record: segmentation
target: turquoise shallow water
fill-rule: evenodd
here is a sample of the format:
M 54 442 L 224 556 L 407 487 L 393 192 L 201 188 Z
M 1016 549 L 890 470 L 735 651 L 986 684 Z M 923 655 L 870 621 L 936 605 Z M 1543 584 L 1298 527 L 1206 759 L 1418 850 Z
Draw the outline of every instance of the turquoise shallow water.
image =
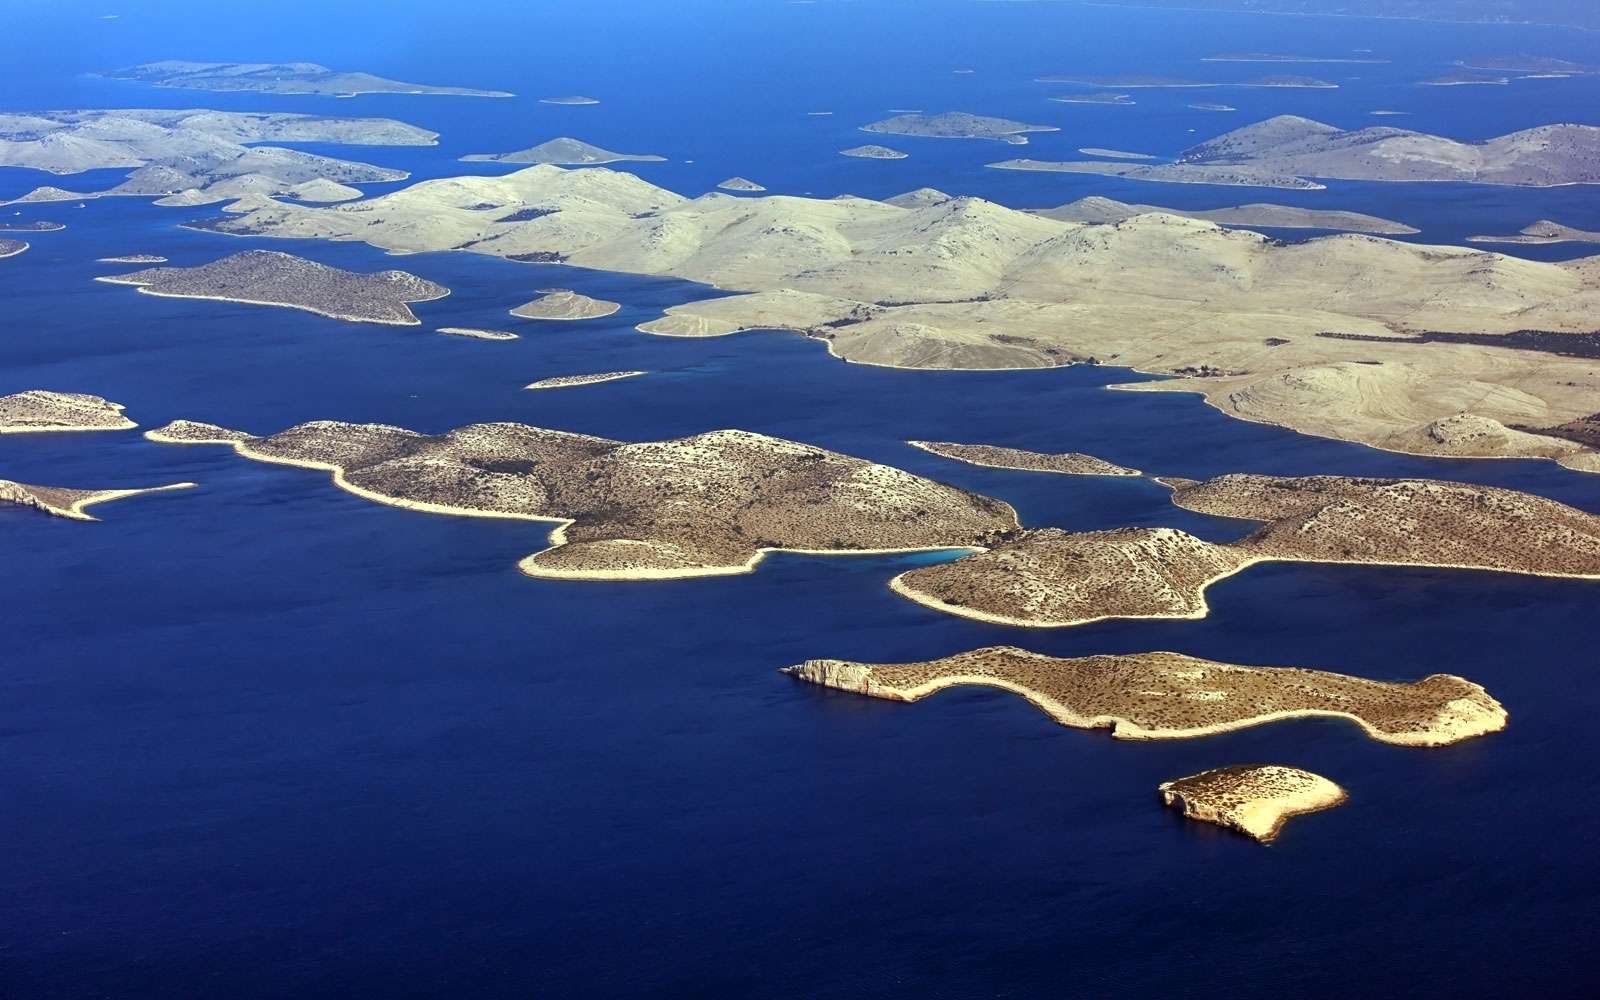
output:
M 103 507 L 99 526 L 0 509 L 0 796 L 0 994 L 19 997 L 334 996 L 1032 997 L 1212 991 L 1241 995 L 1584 994 L 1594 939 L 1598 596 L 1594 585 L 1476 573 L 1313 566 L 1259 566 L 1212 589 L 1213 616 L 1199 622 L 1111 622 L 1057 632 L 1005 629 L 931 613 L 888 592 L 890 576 L 943 555 L 835 558 L 775 554 L 750 576 L 632 586 L 528 580 L 514 562 L 544 544 L 538 525 L 421 515 L 360 501 L 315 472 L 251 463 L 220 449 L 160 446 L 132 432 L 0 439 L 0 477 L 92 487 L 196 480 L 201 488 Z M 908 437 L 1090 452 L 1153 472 L 1196 477 L 1232 471 L 1435 476 L 1523 488 L 1600 512 L 1600 481 L 1537 462 L 1425 461 L 1232 421 L 1187 396 L 1105 392 L 1127 371 L 909 372 L 848 365 L 788 333 L 689 341 L 640 336 L 632 326 L 705 291 L 689 284 L 441 254 L 392 259 L 364 246 L 231 239 L 178 227 L 207 213 L 122 200 L 25 210 L 70 224 L 0 266 L 0 393 L 41 386 L 105 394 L 146 427 L 184 416 L 266 433 L 311 418 L 382 421 L 429 431 L 506 418 L 638 441 L 733 426 L 809 441 L 1007 499 L 1029 524 L 1083 528 L 1162 523 L 1223 540 L 1244 526 L 1175 510 L 1154 484 L 979 470 L 906 447 Z M 1417 127 L 1482 136 L 1559 118 L 1593 119 L 1591 81 L 1426 92 L 1409 84 L 1460 53 L 1528 49 L 1600 61 L 1580 35 L 1364 22 L 1157 16 L 1054 4 L 862 4 L 731 12 L 730 5 L 630 6 L 599 46 L 584 29 L 611 15 L 575 5 L 456 18 L 414 7 L 375 23 L 361 7 L 286 10 L 238 31 L 267 7 L 171 7 L 105 24 L 76 7 L 23 8 L 33 39 L 3 71 L 5 110 L 92 104 L 283 108 L 394 115 L 444 132 L 439 148 L 358 151 L 428 177 L 462 171 L 459 153 L 520 147 L 558 133 L 675 158 L 640 174 L 689 193 L 741 172 L 777 191 L 885 195 L 926 183 L 1030 206 L 1096 193 L 1171 204 L 1226 205 L 1241 193 L 985 172 L 1006 146 L 906 140 L 912 159 L 883 165 L 834 157 L 882 107 L 954 107 L 1064 125 L 1030 151 L 1063 156 L 1082 144 L 1170 153 L 1217 120 L 1160 95 L 1129 110 L 1049 104 L 1031 77 L 1043 72 L 1268 73 L 1192 60 L 1215 51 L 1377 48 L 1398 58 L 1388 67 L 1312 67 L 1347 84 L 1338 92 L 1248 92 L 1249 115 L 1291 109 L 1348 125 L 1404 100 Z M 1337 722 L 1301 721 L 1180 744 L 1131 744 L 1061 728 L 1006 694 L 959 690 L 905 706 L 801 687 L 774 670 L 812 655 L 904 661 L 996 643 L 1065 655 L 1166 648 L 1243 663 L 1312 665 L 1389 679 L 1449 670 L 1485 684 L 1512 712 L 1506 733 L 1437 752 L 1381 746 Z M 358 326 L 284 310 L 162 299 L 91 281 L 104 254 L 152 252 L 196 264 L 246 246 L 275 246 L 352 269 L 402 266 L 453 288 L 410 329 Z M 507 87 L 527 97 L 504 102 L 391 97 L 331 101 L 145 90 L 79 76 L 103 65 L 175 57 L 309 59 L 426 81 Z M 1348 806 L 1296 822 L 1270 850 L 1160 809 L 1155 784 L 1208 767 L 1261 760 L 1313 768 L 1350 788 Z M 1342 184 L 1305 202 L 1393 215 L 1441 241 L 1548 217 L 1600 228 L 1592 192 Z M 604 322 L 564 325 L 512 322 L 504 311 L 555 284 L 624 303 Z M 549 374 L 643 368 L 650 376 L 560 393 L 519 389 Z M 523 340 L 494 344 L 433 335 L 436 325 L 517 328 Z M 577 91 L 603 98 L 596 108 L 550 108 L 531 98 Z M 53 180 L 4 168 L 0 196 Z

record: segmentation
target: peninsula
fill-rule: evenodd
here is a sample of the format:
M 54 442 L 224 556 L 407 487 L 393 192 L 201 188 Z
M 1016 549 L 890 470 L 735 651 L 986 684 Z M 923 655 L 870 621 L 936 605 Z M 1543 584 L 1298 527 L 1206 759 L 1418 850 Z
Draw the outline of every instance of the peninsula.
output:
M 914 702 L 957 685 L 994 687 L 1019 695 L 1064 727 L 1108 730 L 1114 738 L 1135 740 L 1186 739 L 1220 734 L 1285 719 L 1316 716 L 1349 719 L 1377 742 L 1414 747 L 1441 747 L 1504 729 L 1507 711 L 1480 686 L 1452 674 L 1434 674 L 1412 682 L 1384 682 L 1305 668 L 1244 666 L 1215 662 L 1168 651 L 1062 659 L 1007 646 L 994 646 L 923 662 L 878 664 L 822 659 L 783 669 L 785 674 L 810 683 L 887 700 Z
M 886 146 L 871 144 L 852 147 L 840 151 L 840 155 L 856 158 L 886 160 L 895 160 L 907 158 L 909 154 Z
M 1047 161 L 1028 158 L 1019 158 L 987 164 L 992 169 L 1045 172 L 1094 174 L 1141 181 L 1306 190 L 1324 190 L 1326 186 L 1309 179 L 1247 165 L 1227 166 L 1175 163 L 1145 165 L 1099 161 Z
M 983 553 L 901 574 L 890 583 L 894 592 L 937 610 L 984 621 L 1035 627 L 1067 627 L 1113 618 L 1202 618 L 1209 612 L 1204 592 L 1212 584 L 1260 562 L 1289 561 L 1472 569 L 1580 579 L 1600 579 L 1600 517 L 1533 495 L 1504 489 L 1438 481 L 1232 475 L 1202 482 L 1164 478 L 1178 506 L 1210 515 L 1263 522 L 1263 526 L 1237 543 L 1211 543 L 1172 528 L 1130 528 L 1077 534 L 1051 528 L 1026 531 Z
M 478 162 L 498 162 L 522 164 L 551 164 L 567 166 L 593 165 L 620 162 L 664 162 L 666 158 L 658 155 L 614 152 L 570 137 L 560 137 L 522 150 L 499 154 L 469 154 L 461 157 L 461 161 Z
M 449 294 L 449 289 L 405 271 L 392 270 L 368 274 L 347 271 L 277 251 L 245 251 L 196 267 L 159 267 L 118 275 L 97 277 L 97 281 L 136 286 L 143 293 L 166 297 L 208 299 L 297 309 L 340 320 L 396 325 L 419 325 L 408 304 L 441 298 Z
M 50 515 L 72 520 L 93 521 L 98 520 L 86 512 L 86 508 L 98 504 L 150 493 L 192 488 L 197 484 L 185 482 L 147 488 L 90 490 L 30 485 L 0 478 L 0 503 L 31 508 Z
M 751 572 L 767 551 L 784 550 L 839 554 L 983 547 L 1017 529 L 1016 514 L 1009 505 L 891 468 L 790 441 L 742 431 L 722 430 L 666 441 L 628 443 L 511 423 L 475 424 L 434 436 L 386 425 L 315 421 L 266 437 L 180 420 L 146 434 L 152 441 L 227 445 L 248 459 L 333 471 L 336 485 L 369 500 L 424 512 L 556 522 L 547 548 L 522 560 L 519 567 L 530 576 L 606 580 L 667 579 Z
M 1476 248 L 1416 245 L 1357 235 L 1326 236 L 1289 244 L 1256 233 L 1162 213 L 1140 214 L 1108 225 L 1058 221 L 978 199 L 921 191 L 887 202 L 855 197 L 682 197 L 628 173 L 535 166 L 502 176 L 427 180 L 381 196 L 327 208 L 277 202 L 209 224 L 233 235 L 355 240 L 400 253 L 451 249 L 635 274 L 664 275 L 715 285 L 726 294 L 672 307 L 640 328 L 649 333 L 703 336 L 758 329 L 797 330 L 848 361 L 901 367 L 975 369 L 1052 367 L 1093 360 L 1179 378 L 1138 383 L 1138 390 L 1195 392 L 1228 415 L 1418 454 L 1549 457 L 1581 469 L 1600 453 L 1555 434 L 1508 433 L 1508 427 L 1555 428 L 1596 412 L 1600 375 L 1586 355 L 1600 305 L 1600 258 L 1554 263 L 1514 258 Z
M 1076 452 L 1060 453 L 1043 453 L 998 446 L 912 440 L 907 443 L 916 448 L 953 460 L 988 468 L 1090 476 L 1139 476 L 1139 471 L 1114 464 L 1090 455 Z
M 166 60 L 128 67 L 105 74 L 108 78 L 140 82 L 162 87 L 221 92 L 253 92 L 273 94 L 349 97 L 365 94 L 398 94 L 487 97 L 512 97 L 510 92 L 456 87 L 441 87 L 397 81 L 362 72 L 335 71 L 314 63 L 219 63 Z
M 1034 214 L 1063 221 L 1098 224 L 1119 223 L 1143 214 L 1159 213 L 1212 222 L 1224 226 L 1251 228 L 1315 229 L 1383 235 L 1415 235 L 1420 230 L 1399 222 L 1357 212 L 1300 208 L 1296 206 L 1262 203 L 1254 203 L 1208 210 L 1189 210 L 1151 205 L 1125 203 L 1098 196 L 1091 196 L 1050 209 L 1035 210 Z
M 864 132 L 935 138 L 959 138 L 993 140 L 1015 145 L 1027 144 L 1027 133 L 1059 131 L 1058 127 L 1023 123 L 1002 118 L 984 116 L 961 112 L 947 112 L 936 114 L 900 114 L 861 127 Z
M 542 291 L 541 297 L 510 310 L 511 315 L 521 318 L 560 321 L 576 321 L 602 318 L 618 312 L 621 307 L 619 303 L 593 298 L 567 289 L 547 289 Z
M 578 375 L 558 376 L 541 379 L 524 386 L 528 390 L 542 390 L 575 387 L 597 384 L 645 375 L 645 371 L 632 370 Z
M 15 433 L 91 431 L 108 431 L 130 429 L 138 425 L 123 415 L 124 406 L 94 395 L 43 390 L 29 390 L 0 397 L 0 434 Z
M 1158 789 L 1166 805 L 1180 810 L 1185 817 L 1233 829 L 1266 844 L 1276 839 L 1289 818 L 1330 809 L 1344 803 L 1348 796 L 1340 786 L 1312 772 L 1276 765 L 1222 767 L 1161 784 Z

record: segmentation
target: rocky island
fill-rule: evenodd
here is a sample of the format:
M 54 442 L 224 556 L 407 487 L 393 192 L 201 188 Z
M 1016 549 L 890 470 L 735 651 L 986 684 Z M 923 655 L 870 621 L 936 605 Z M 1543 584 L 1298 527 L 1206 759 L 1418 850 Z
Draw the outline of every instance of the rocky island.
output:
M 1035 78 L 1035 82 L 1049 84 L 1068 84 L 1104 88 L 1150 89 L 1183 89 L 1216 87 L 1218 83 L 1171 77 L 1148 75 L 1086 76 L 1048 75 Z
M 665 441 L 629 443 L 512 423 L 474 424 L 440 435 L 426 435 L 394 426 L 313 421 L 264 438 L 199 422 L 179 421 L 146 434 L 152 441 L 228 445 L 245 458 L 334 472 L 334 484 L 369 500 L 425 512 L 555 522 L 547 548 L 521 561 L 522 572 L 539 577 L 614 580 L 683 578 L 751 572 L 767 551 L 788 550 L 838 554 L 979 547 L 1016 530 L 1016 515 L 1009 505 L 901 471 L 791 441 L 731 429 Z
M 1090 196 L 1055 208 L 1036 210 L 1034 214 L 1064 221 L 1097 224 L 1118 223 L 1144 214 L 1159 213 L 1212 222 L 1219 225 L 1248 228 L 1318 229 L 1379 235 L 1410 235 L 1419 232 L 1416 228 L 1394 221 L 1356 212 L 1310 209 L 1278 204 L 1254 203 L 1208 210 L 1189 210 L 1142 204 L 1131 204 L 1096 196 Z
M 1240 82 L 1232 85 L 1241 87 L 1258 88 L 1317 89 L 1338 89 L 1339 84 L 1311 77 L 1298 75 L 1271 75 Z
M 197 484 L 187 482 L 147 488 L 90 490 L 40 486 L 0 479 L 0 503 L 31 508 L 50 515 L 72 520 L 93 521 L 98 520 L 86 512 L 86 508 L 94 505 L 145 494 L 192 488 Z
M 500 154 L 469 154 L 461 157 L 461 161 L 478 162 L 500 162 L 522 164 L 551 164 L 567 166 L 593 165 L 620 162 L 664 162 L 666 158 L 658 155 L 614 152 L 570 137 L 561 137 L 521 150 Z
M 589 106 L 601 103 L 598 99 L 579 95 L 564 96 L 541 98 L 539 103 L 552 105 L 575 106 Z
M 1600 243 L 1600 231 L 1591 231 L 1568 226 L 1549 220 L 1539 220 L 1523 228 L 1516 235 L 1502 236 L 1476 235 L 1467 238 L 1467 242 L 1534 245 L 1569 242 Z
M 0 233 L 30 233 L 53 232 L 64 230 L 67 226 L 52 221 L 38 220 L 24 223 L 13 223 L 0 221 Z
M 448 326 L 438 328 L 436 332 L 440 334 L 482 340 L 503 341 L 519 339 L 519 335 L 511 332 L 474 328 Z
M 1164 478 L 1178 506 L 1210 515 L 1264 522 L 1261 528 L 1235 543 L 1212 543 L 1172 528 L 1130 528 L 1076 534 L 1052 528 L 1026 531 L 983 553 L 901 574 L 890 583 L 895 592 L 935 610 L 994 623 L 1039 627 L 1075 626 L 1112 618 L 1202 618 L 1209 612 L 1204 591 L 1212 584 L 1259 562 L 1291 561 L 1472 569 L 1580 579 L 1600 579 L 1600 517 L 1528 493 L 1440 481 L 1232 475 L 1202 482 Z
M 1321 64 L 1388 64 L 1390 60 L 1381 58 L 1354 56 L 1317 56 L 1256 52 L 1247 53 L 1226 53 L 1201 58 L 1203 62 L 1276 63 Z
M 849 157 L 865 159 L 895 160 L 908 158 L 908 154 L 882 145 L 868 144 L 853 147 L 840 151 L 840 155 Z
M 138 425 L 123 415 L 124 406 L 94 395 L 43 390 L 29 390 L 0 397 L 0 434 L 18 433 L 90 431 L 114 431 L 134 428 Z
M 1094 147 L 1084 147 L 1077 150 L 1081 154 L 1111 159 L 1134 160 L 1154 160 L 1159 158 L 1149 154 Z
M 766 191 L 765 187 L 743 177 L 735 176 L 724 180 L 716 186 L 721 190 L 745 193 L 757 193 Z
M 1264 844 L 1274 841 L 1290 818 L 1333 808 L 1347 801 L 1347 793 L 1335 783 L 1312 772 L 1276 765 L 1222 767 L 1161 784 L 1158 790 L 1167 806 L 1180 810 L 1185 817 L 1238 831 Z
M 141 82 L 161 87 L 222 92 L 253 92 L 273 94 L 349 97 L 365 94 L 399 94 L 488 97 L 512 97 L 510 92 L 456 87 L 441 87 L 397 81 L 362 72 L 335 71 L 314 63 L 218 63 L 166 60 L 128 67 L 104 74 L 111 79 Z
M 547 289 L 542 291 L 541 297 L 510 310 L 511 315 L 521 318 L 560 321 L 577 321 L 601 318 L 614 314 L 622 308 L 619 303 L 594 298 L 566 289 Z
M 447 296 L 450 290 L 405 271 L 392 270 L 368 274 L 347 271 L 277 251 L 244 251 L 195 268 L 159 267 L 118 275 L 98 277 L 99 282 L 137 286 L 142 293 L 166 297 L 208 299 L 298 309 L 341 320 L 396 325 L 419 325 L 408 304 Z
M 1504 86 L 1510 83 L 1509 77 L 1487 73 L 1464 71 L 1459 71 L 1420 81 L 1420 85 L 1439 87 L 1482 85 Z
M 1189 104 L 1186 106 L 1193 110 L 1209 111 L 1214 112 L 1236 112 L 1238 108 L 1223 103 L 1211 102 L 1198 102 Z
M 864 132 L 936 138 L 959 138 L 993 140 L 1015 145 L 1027 144 L 1026 133 L 1060 131 L 1055 126 L 1035 125 L 999 118 L 960 112 L 947 112 L 938 114 L 901 114 L 862 126 Z
M 1082 453 L 1043 453 L 998 446 L 912 440 L 907 443 L 916 448 L 953 460 L 988 468 L 1088 476 L 1139 476 L 1140 472 Z
M 30 244 L 24 241 L 0 237 L 0 259 L 19 255 L 30 248 Z
M 524 386 L 528 390 L 544 390 L 592 385 L 640 376 L 649 374 L 645 371 L 629 370 L 590 374 L 559 376 L 541 379 Z
M 166 263 L 169 259 L 161 255 L 145 254 L 131 254 L 127 255 L 97 258 L 97 263 L 124 264 L 153 264 Z
M 1135 740 L 1188 739 L 1219 734 L 1286 719 L 1317 716 L 1349 719 L 1376 741 L 1415 748 L 1444 746 L 1504 729 L 1507 711 L 1480 686 L 1452 674 L 1435 674 L 1411 682 L 1384 682 L 1305 668 L 1245 666 L 1214 662 L 1170 651 L 1060 659 L 1008 646 L 995 646 L 922 662 L 881 665 L 820 658 L 782 670 L 801 681 L 882 699 L 915 702 L 953 686 L 995 687 L 1021 696 L 1064 727 L 1108 730 L 1114 738 Z

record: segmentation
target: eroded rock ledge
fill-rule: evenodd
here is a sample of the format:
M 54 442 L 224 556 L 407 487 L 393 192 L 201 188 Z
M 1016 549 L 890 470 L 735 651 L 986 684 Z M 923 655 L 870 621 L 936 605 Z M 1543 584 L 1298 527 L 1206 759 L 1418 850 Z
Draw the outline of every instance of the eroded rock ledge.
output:
M 887 700 L 914 702 L 950 687 L 969 685 L 995 687 L 1018 694 L 1065 727 L 1110 730 L 1113 737 L 1124 739 L 1183 739 L 1217 734 L 1290 718 L 1318 716 L 1348 719 L 1379 742 L 1416 747 L 1441 746 L 1498 731 L 1506 726 L 1507 712 L 1480 686 L 1454 675 L 1434 674 L 1413 682 L 1386 682 L 1303 668 L 1242 666 L 1215 662 L 1169 651 L 1061 659 L 1000 645 L 933 660 L 901 664 L 872 664 L 822 658 L 782 670 L 798 680 Z
M 891 468 L 790 441 L 732 429 L 658 442 L 628 443 L 511 423 L 475 424 L 434 436 L 386 425 L 313 421 L 264 438 L 199 422 L 178 421 L 147 433 L 152 441 L 227 445 L 251 459 L 333 471 L 335 484 L 366 499 L 424 512 L 556 522 L 549 548 L 521 560 L 521 569 L 531 576 L 615 580 L 680 578 L 750 572 L 768 550 L 785 550 L 839 554 L 980 547 L 1017 531 L 1017 516 L 1009 505 Z

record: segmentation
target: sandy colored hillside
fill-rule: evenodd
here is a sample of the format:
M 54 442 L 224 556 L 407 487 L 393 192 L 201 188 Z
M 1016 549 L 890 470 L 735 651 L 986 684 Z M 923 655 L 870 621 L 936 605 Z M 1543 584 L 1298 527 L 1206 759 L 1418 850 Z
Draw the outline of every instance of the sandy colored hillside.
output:
M 123 415 L 124 406 L 95 395 L 44 390 L 29 390 L 0 397 L 0 434 L 20 433 L 119 430 L 134 428 L 138 425 Z
M 1166 213 L 1140 214 L 1109 225 L 1060 221 L 978 200 L 922 192 L 893 204 L 860 198 L 738 197 L 714 193 L 690 200 L 618 171 L 537 166 L 498 178 L 462 177 L 422 182 L 380 197 L 324 208 L 273 202 L 214 225 L 229 233 L 362 241 L 400 252 L 459 248 L 517 259 L 686 278 L 745 293 L 679 306 L 641 328 L 654 333 L 701 336 L 764 328 L 792 329 L 824 341 L 835 355 L 862 363 L 921 368 L 1033 368 L 1092 361 L 1190 377 L 1135 386 L 1148 391 L 1197 391 L 1229 415 L 1418 454 L 1549 457 L 1583 469 L 1595 462 L 1593 448 L 1561 437 L 1517 430 L 1551 428 L 1596 413 L 1600 380 L 1586 335 L 1600 325 L 1600 258 L 1547 264 L 1466 248 L 1406 244 L 1360 235 L 1330 236 L 1293 244 Z
M 1090 196 L 1050 209 L 1035 210 L 1035 214 L 1063 221 L 1093 223 L 1116 223 L 1142 214 L 1161 213 L 1213 222 L 1226 227 L 1320 229 L 1380 235 L 1414 235 L 1420 230 L 1402 223 L 1358 212 L 1312 209 L 1286 205 L 1255 203 L 1208 210 L 1184 210 L 1144 204 L 1130 204 L 1099 196 Z
M 1289 818 L 1336 807 L 1347 800 L 1347 794 L 1340 786 L 1319 775 L 1296 768 L 1273 765 L 1223 767 L 1161 784 L 1158 790 L 1167 806 L 1181 810 L 1186 817 L 1239 831 L 1265 844 L 1276 839 Z

